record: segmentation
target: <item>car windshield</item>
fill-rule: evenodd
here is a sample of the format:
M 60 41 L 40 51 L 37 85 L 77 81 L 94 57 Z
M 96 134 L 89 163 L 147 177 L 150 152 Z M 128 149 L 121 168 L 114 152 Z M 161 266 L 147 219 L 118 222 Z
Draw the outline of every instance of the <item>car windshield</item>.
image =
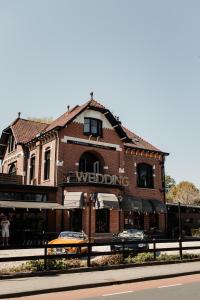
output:
M 67 232 L 62 232 L 59 234 L 59 238 L 66 239 L 66 238 L 68 239 L 72 239 L 77 238 L 75 239 L 80 239 L 84 240 L 86 237 L 87 236 L 83 233 L 79 232 L 69 232 L 65 231 Z
M 125 230 L 118 235 L 123 236 L 130 237 L 139 238 L 143 238 L 144 236 L 144 231 L 135 229 L 127 229 L 129 230 Z

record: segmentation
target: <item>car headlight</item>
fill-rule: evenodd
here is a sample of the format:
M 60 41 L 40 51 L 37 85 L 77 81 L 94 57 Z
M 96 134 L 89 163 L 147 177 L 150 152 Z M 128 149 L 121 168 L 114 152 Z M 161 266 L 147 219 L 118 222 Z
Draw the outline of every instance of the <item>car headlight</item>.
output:
M 145 247 L 147 245 L 143 243 L 141 243 L 137 245 L 139 246 L 137 247 Z

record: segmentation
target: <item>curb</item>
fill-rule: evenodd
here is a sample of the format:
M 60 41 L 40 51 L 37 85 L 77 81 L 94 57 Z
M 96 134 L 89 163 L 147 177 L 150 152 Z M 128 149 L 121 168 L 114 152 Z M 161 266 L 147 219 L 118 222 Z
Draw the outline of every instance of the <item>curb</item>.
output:
M 154 276 L 140 277 L 140 278 L 124 280 L 119 280 L 103 282 L 88 284 L 65 287 L 55 288 L 51 288 L 39 290 L 28 291 L 12 293 L 8 294 L 0 295 L 0 299 L 4 299 L 17 298 L 21 297 L 34 295 L 51 293 L 67 291 L 71 291 L 81 289 L 93 288 L 102 287 L 113 285 L 117 285 L 138 282 L 153 280 L 157 280 L 161 279 L 177 277 L 182 276 L 186 276 L 191 275 L 200 274 L 200 271 L 192 271 L 188 272 L 183 272 L 175 274 L 169 274 Z

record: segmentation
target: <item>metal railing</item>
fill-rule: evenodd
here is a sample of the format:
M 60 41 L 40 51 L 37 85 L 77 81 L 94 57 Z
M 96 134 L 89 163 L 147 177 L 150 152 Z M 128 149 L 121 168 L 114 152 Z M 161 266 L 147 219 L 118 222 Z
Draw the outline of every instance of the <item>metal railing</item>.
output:
M 139 242 L 140 243 L 147 243 L 152 246 L 145 249 L 130 249 L 134 244 L 138 244 L 138 241 L 126 241 L 122 242 L 118 241 L 108 242 L 100 243 L 102 242 L 94 243 L 96 242 L 76 244 L 75 243 L 67 244 L 49 244 L 45 242 L 41 247 L 41 245 L 29 246 L 18 246 L 0 247 L 0 256 L 1 254 L 1 250 L 38 249 L 43 249 L 43 255 L 32 255 L 9 257 L 0 257 L 0 262 L 23 261 L 40 260 L 44 260 L 44 269 L 47 270 L 48 268 L 48 260 L 55 259 L 69 259 L 76 258 L 80 259 L 82 258 L 87 259 L 87 267 L 91 267 L 91 259 L 98 256 L 107 256 L 117 254 L 122 254 L 123 260 L 127 257 L 131 255 L 135 255 L 142 252 L 149 253 L 153 253 L 153 261 L 157 261 L 157 252 L 167 252 L 178 251 L 180 260 L 184 259 L 183 258 L 183 251 L 188 250 L 200 250 L 200 245 L 194 246 L 183 245 L 183 243 L 188 242 L 195 241 L 200 242 L 200 238 L 196 239 L 184 239 L 180 238 L 178 239 L 166 239 L 158 240 L 152 239 Z M 49 254 L 50 249 L 56 249 L 59 248 L 68 249 L 73 248 L 75 253 L 53 254 Z M 110 246 L 110 251 L 94 251 L 92 247 L 97 247 L 100 246 Z M 170 247 L 157 247 L 157 244 L 164 244 L 167 243 L 177 244 L 176 246 Z M 113 246 L 117 246 L 121 245 L 121 250 L 111 250 Z M 86 248 L 83 254 L 82 252 L 82 248 Z

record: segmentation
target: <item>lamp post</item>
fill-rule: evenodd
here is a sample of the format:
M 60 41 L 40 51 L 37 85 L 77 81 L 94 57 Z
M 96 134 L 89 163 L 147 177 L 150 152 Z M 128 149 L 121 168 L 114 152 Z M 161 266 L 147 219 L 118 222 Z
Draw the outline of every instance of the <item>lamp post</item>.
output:
M 89 210 L 89 214 L 88 227 L 89 225 L 88 232 L 88 239 L 90 243 L 91 241 L 91 227 L 92 223 L 91 225 L 92 221 L 92 206 L 94 202 L 95 198 L 95 194 L 94 193 L 90 193 L 89 196 L 88 202 Z

